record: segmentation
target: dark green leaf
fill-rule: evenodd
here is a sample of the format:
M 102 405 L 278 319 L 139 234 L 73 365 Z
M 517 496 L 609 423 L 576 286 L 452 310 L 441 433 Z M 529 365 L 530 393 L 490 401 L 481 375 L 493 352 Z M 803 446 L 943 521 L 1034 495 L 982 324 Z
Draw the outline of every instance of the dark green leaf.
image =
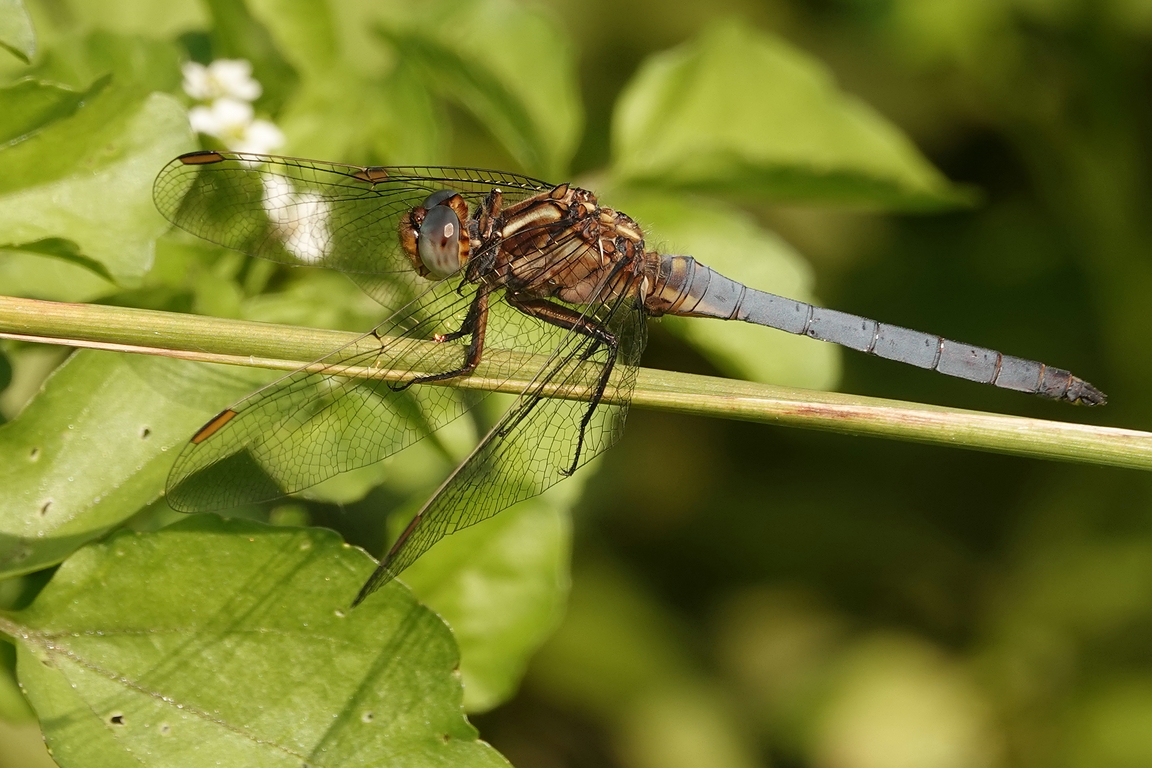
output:
M 7 458 L 0 468 L 0 526 L 0 576 L 36 571 L 63 560 L 80 546 L 122 522 L 160 495 L 174 453 L 207 418 L 269 377 L 267 373 L 193 365 L 169 359 L 84 351 L 76 354 L 49 379 L 43 389 L 16 419 L 0 428 L 0 454 Z
M 923 157 L 907 137 L 867 105 L 839 90 L 824 65 L 780 39 L 731 22 L 710 26 L 697 40 L 648 59 L 620 99 L 613 122 L 614 175 L 626 183 L 682 188 L 778 201 L 801 201 L 903 209 L 939 209 L 970 202 L 970 193 L 953 186 Z
M 0 0 L 0 46 L 27 63 L 34 56 L 36 49 L 36 41 L 35 32 L 22 0 Z
M 461 684 L 454 670 L 459 656 L 448 629 L 400 584 L 390 585 L 353 612 L 347 606 L 374 564 L 327 530 L 282 528 L 199 515 L 153 534 L 120 533 L 104 543 L 88 546 L 66 562 L 30 608 L 0 619 L 0 627 L 19 643 L 18 674 L 39 717 L 54 757 L 64 768 L 114 766 L 322 766 L 507 766 L 496 752 L 479 740 L 460 710 Z

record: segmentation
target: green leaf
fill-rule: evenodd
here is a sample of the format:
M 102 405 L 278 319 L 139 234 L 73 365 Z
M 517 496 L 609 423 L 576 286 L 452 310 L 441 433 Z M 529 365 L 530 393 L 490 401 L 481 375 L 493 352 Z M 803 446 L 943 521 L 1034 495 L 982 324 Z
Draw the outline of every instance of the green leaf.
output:
M 21 0 L 0 0 L 0 46 L 13 54 L 26 63 L 35 55 L 36 47 L 35 31 L 30 18 Z
M 12 369 L 11 362 L 1 349 L 0 352 L 0 392 L 6 389 L 12 381 Z
M 18 685 L 12 671 L 6 666 L 0 666 L 0 721 L 6 721 L 10 723 L 16 723 L 31 720 L 34 716 L 24 696 L 19 689 Z
M 735 208 L 688 196 L 623 191 L 609 193 L 611 204 L 625 211 L 644 226 L 648 246 L 664 253 L 688 254 L 724 275 L 758 289 L 808 302 L 814 301 L 812 270 L 799 254 L 775 234 L 758 226 L 753 219 Z M 756 381 L 817 389 L 833 389 L 839 377 L 840 349 L 834 345 L 814 343 L 811 339 L 744 323 L 698 318 L 665 317 L 660 320 L 664 328 L 696 347 L 723 373 Z
M 676 187 L 777 201 L 829 203 L 900 209 L 939 209 L 970 202 L 970 194 L 950 184 L 899 130 L 862 102 L 840 91 L 824 65 L 778 38 L 760 33 L 733 21 L 709 26 L 698 39 L 648 60 L 621 96 L 613 121 L 614 173 L 618 180 L 636 184 Z
M 21 249 L 25 252 L 49 256 L 82 268 L 111 283 L 113 278 L 104 265 L 77 251 L 75 244 L 70 241 L 58 238 L 48 238 L 35 242 L 22 244 Z
M 569 39 L 548 16 L 507 0 L 443 0 L 416 5 L 410 23 L 389 25 L 384 33 L 402 60 L 415 68 L 436 90 L 467 108 L 492 134 L 527 172 L 549 178 L 563 177 L 580 135 L 583 120 L 575 72 L 575 56 Z
M 443 121 L 430 96 L 409 67 L 401 64 L 390 74 L 380 79 L 364 77 L 345 64 L 327 71 L 323 78 L 307 79 L 281 114 L 278 124 L 287 136 L 290 153 L 302 156 L 384 164 L 432 164 L 442 162 L 445 142 Z
M 353 612 L 346 607 L 374 566 L 370 559 L 324 529 L 292 529 L 199 515 L 153 534 L 119 533 L 106 542 L 87 547 L 65 563 L 30 608 L 0 620 L 0 627 L 19 642 L 18 676 L 40 718 L 55 759 L 63 768 L 113 766 L 325 766 L 507 766 L 506 762 L 482 741 L 461 713 L 456 649 L 447 628 L 400 584 L 390 585 Z
M 134 91 L 141 97 L 151 91 L 175 91 L 179 89 L 182 78 L 179 67 L 183 54 L 175 43 L 148 37 L 98 30 L 90 33 L 69 35 L 48 50 L 34 71 L 39 79 L 66 84 L 78 90 L 90 89 L 94 83 L 109 76 L 117 88 Z
M 74 242 L 75 252 L 102 264 L 117 281 L 136 284 L 152 262 L 153 240 L 168 228 L 162 217 L 156 213 L 151 198 L 151 186 L 156 173 L 171 157 L 194 146 L 183 108 L 172 97 L 156 93 L 143 98 L 131 89 L 109 88 L 66 120 L 59 120 L 25 141 L 0 152 L 0 246 L 15 249 L 50 237 Z
M 487 711 L 510 698 L 516 691 L 529 659 L 553 631 L 563 615 L 570 582 L 571 521 L 569 512 L 579 497 L 584 483 L 577 477 L 560 483 L 542 495 L 521 503 L 480 524 L 446 537 L 405 571 L 402 577 L 420 599 L 447 620 L 460 646 L 466 709 L 471 712 Z
M 152 0 L 88 0 L 68 5 L 66 15 L 54 13 L 45 15 L 55 25 L 48 30 L 55 33 L 45 47 L 45 53 L 56 53 L 58 48 L 68 44 L 67 39 L 70 34 L 82 35 L 107 33 L 111 35 L 139 35 L 158 43 L 163 40 L 175 39 L 191 30 L 205 29 L 210 22 L 200 0 L 167 0 L 160 4 Z M 48 41 L 49 36 L 46 31 L 41 36 Z
M 331 68 L 336 64 L 340 50 L 335 17 L 329 3 L 312 0 L 247 0 L 246 4 L 251 15 L 267 32 L 269 38 L 286 63 L 303 76 L 319 77 L 327 73 L 331 76 Z M 332 86 L 338 84 L 337 78 L 330 78 Z
M 250 0 L 251 9 L 300 76 L 300 84 L 277 116 L 277 123 L 288 139 L 287 153 L 299 156 L 382 164 L 434 163 L 443 161 L 444 121 L 435 109 L 430 94 L 406 63 L 396 60 L 379 36 L 367 32 L 390 14 L 384 4 L 341 4 L 339 14 L 333 15 L 327 5 L 295 0 Z
M 5 107 L 0 113 L 0 148 L 15 144 L 29 137 L 55 121 L 69 117 L 87 100 L 91 98 L 105 86 L 107 81 L 98 81 L 86 92 L 80 92 L 51 83 L 25 78 L 12 85 L 0 89 L 0 103 Z
M 9 295 L 72 302 L 87 302 L 110 295 L 116 291 L 116 287 L 107 276 L 100 276 L 104 266 L 94 262 L 95 267 L 85 263 L 86 258 L 78 254 L 76 259 L 60 258 L 35 252 L 38 243 L 24 245 L 25 251 L 12 251 L 0 250 L 0 292 Z M 74 245 L 68 241 L 59 241 L 68 246 Z
M 206 0 L 205 5 L 212 17 L 213 23 L 214 57 L 219 58 L 241 58 L 252 62 L 255 77 L 261 84 L 263 91 L 259 101 L 264 108 L 273 112 L 277 111 L 287 99 L 298 83 L 298 74 L 266 27 L 252 14 L 243 0 Z M 325 16 L 321 13 L 317 23 L 323 24 Z
M 268 378 L 270 374 L 206 366 L 196 366 L 176 360 L 99 352 L 79 352 L 57 370 L 40 393 L 16 419 L 0 428 L 0 486 L 6 490 L 0 497 L 0 575 L 12 575 L 41 569 L 63 560 L 81 545 L 107 532 L 160 495 L 174 452 L 212 415 Z

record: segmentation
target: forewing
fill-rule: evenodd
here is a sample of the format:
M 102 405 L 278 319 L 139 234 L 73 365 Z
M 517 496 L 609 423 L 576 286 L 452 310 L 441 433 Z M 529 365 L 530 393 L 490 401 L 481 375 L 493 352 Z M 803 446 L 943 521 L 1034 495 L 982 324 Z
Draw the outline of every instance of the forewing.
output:
M 375 463 L 415 442 L 463 413 L 466 407 L 456 391 L 448 387 L 420 386 L 396 390 L 397 385 L 416 376 L 452 370 L 463 364 L 466 339 L 440 343 L 432 340 L 433 336 L 459 330 L 476 289 L 458 291 L 455 281 L 436 283 L 412 303 L 360 339 L 248 396 L 207 423 L 181 452 L 168 475 L 167 498 L 173 508 L 188 512 L 221 509 L 277 498 L 309 487 L 337 474 Z M 511 377 L 520 371 L 511 364 L 501 372 Z
M 361 339 L 269 385 L 224 411 L 203 427 L 179 455 L 168 477 L 167 495 L 170 505 L 184 512 L 218 510 L 276 498 L 310 487 L 341 472 L 373 464 L 400 450 L 459 416 L 467 407 L 450 387 L 419 385 L 398 391 L 394 387 L 415 377 L 455 370 L 463 364 L 469 336 L 438 343 L 433 337 L 460 331 L 478 287 L 457 276 L 431 285 L 424 293 Z M 501 291 L 492 296 L 488 324 L 488 344 L 478 376 L 484 375 L 492 388 L 509 379 L 527 379 L 540 368 L 548 350 L 555 350 L 567 333 L 522 315 L 507 304 Z M 570 233 L 559 233 L 548 252 L 536 258 L 579 257 L 580 241 Z M 365 377 L 390 372 L 389 379 Z
M 565 331 L 558 347 L 508 412 L 411 522 L 356 599 L 357 603 L 392 579 L 444 536 L 479 522 L 520 501 L 532 498 L 568 475 L 577 452 L 582 423 L 591 406 L 586 399 L 567 399 L 562 395 L 592 392 L 608 362 L 606 349 L 585 336 Z M 628 405 L 635 382 L 636 366 L 646 341 L 645 315 L 632 298 L 620 298 L 589 313 L 619 339 L 618 356 L 608 392 L 611 402 L 601 402 L 584 432 L 578 463 L 582 465 L 612 445 L 622 433 Z
M 154 185 L 154 200 L 161 213 L 175 225 L 211 242 L 284 264 L 328 267 L 355 275 L 371 275 L 412 272 L 412 266 L 399 244 L 399 219 L 436 190 L 452 189 L 460 193 L 473 209 L 494 188 L 501 188 L 510 203 L 550 188 L 545 182 L 510 173 L 447 167 L 366 167 L 299 159 L 230 152 L 196 152 L 176 158 L 160 172 Z

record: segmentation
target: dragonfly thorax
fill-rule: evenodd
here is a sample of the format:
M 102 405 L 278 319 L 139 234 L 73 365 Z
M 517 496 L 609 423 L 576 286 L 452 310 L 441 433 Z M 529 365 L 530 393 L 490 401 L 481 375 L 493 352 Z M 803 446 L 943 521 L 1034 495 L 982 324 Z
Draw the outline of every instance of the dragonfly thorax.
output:
M 429 196 L 422 205 L 411 210 L 400 224 L 400 237 L 403 248 L 419 274 L 437 280 L 443 279 L 455 273 L 467 262 L 470 251 L 470 242 L 466 232 L 462 238 L 461 233 L 468 218 L 467 204 L 460 195 L 452 190 L 441 190 Z

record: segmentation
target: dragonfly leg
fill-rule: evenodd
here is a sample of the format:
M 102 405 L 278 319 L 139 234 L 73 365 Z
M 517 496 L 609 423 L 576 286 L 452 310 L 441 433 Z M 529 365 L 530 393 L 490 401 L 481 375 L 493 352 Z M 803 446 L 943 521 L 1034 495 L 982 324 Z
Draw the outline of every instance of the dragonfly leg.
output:
M 586 431 L 594 413 L 602 399 L 616 361 L 619 343 L 615 336 L 604 327 L 574 310 L 543 299 L 522 299 L 509 292 L 507 299 L 509 304 L 523 313 L 547 323 L 579 333 L 592 339 L 593 343 L 581 356 L 580 361 L 585 363 L 601 345 L 608 349 L 608 358 L 602 369 L 587 408 L 581 421 L 575 454 L 571 465 L 562 474 L 571 475 L 577 469 L 585 440 Z M 508 432 L 528 415 L 541 398 L 538 394 L 522 411 L 515 420 L 506 426 L 504 431 Z
M 458 368 L 440 373 L 418 376 L 408 381 L 391 385 L 392 391 L 402 391 L 413 385 L 441 381 L 467 375 L 473 372 L 482 359 L 487 324 L 488 308 L 488 299 L 491 289 L 487 284 L 481 283 L 461 327 L 458 331 L 436 336 L 434 341 L 441 342 L 453 341 L 471 335 L 471 340 L 466 350 L 464 364 Z

